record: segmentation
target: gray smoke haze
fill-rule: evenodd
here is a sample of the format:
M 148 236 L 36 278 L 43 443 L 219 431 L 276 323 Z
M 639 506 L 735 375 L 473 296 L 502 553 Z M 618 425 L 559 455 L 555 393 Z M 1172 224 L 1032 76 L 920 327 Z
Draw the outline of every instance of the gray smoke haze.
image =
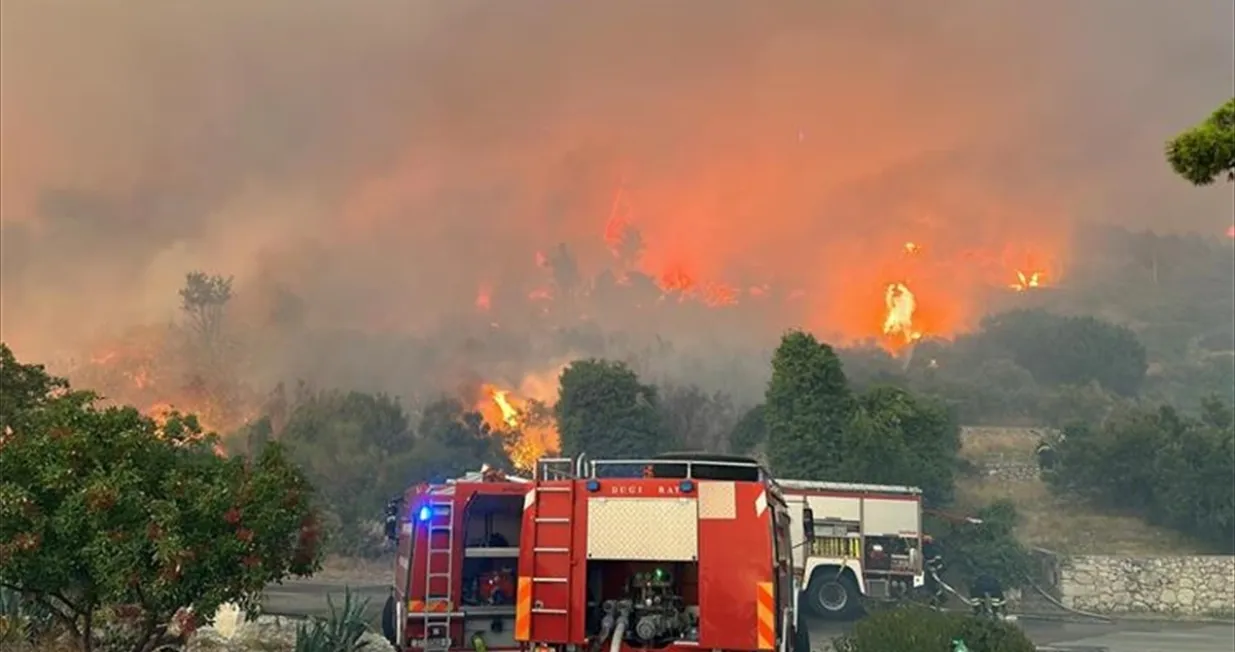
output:
M 455 366 L 468 373 L 478 355 L 500 368 L 503 330 L 535 330 L 542 308 L 525 297 L 551 279 L 535 258 L 565 242 L 586 279 L 618 266 L 604 239 L 615 191 L 624 182 L 643 249 L 632 266 L 652 276 L 731 285 L 742 295 L 724 314 L 698 304 L 653 319 L 630 308 L 633 299 L 591 300 L 589 316 L 609 330 L 643 329 L 682 342 L 759 342 L 791 324 L 846 338 L 877 334 L 886 282 L 897 275 L 904 241 L 922 242 L 935 263 L 915 276 L 923 322 L 941 334 L 971 325 L 983 310 L 981 290 L 1028 264 L 1066 276 L 1071 228 L 1084 220 L 1218 233 L 1233 215 L 1230 187 L 1195 190 L 1173 177 L 1161 158 L 1162 142 L 1232 95 L 1235 49 L 1229 0 L 1089 0 L 793 1 L 348 0 L 176 1 L 5 0 L 0 18 L 0 103 L 3 335 L 25 359 L 53 359 L 110 334 L 174 318 L 184 273 L 194 268 L 236 275 L 241 311 L 260 322 L 283 297 L 303 309 L 296 336 L 269 333 L 260 376 L 299 373 L 349 378 L 396 391 L 418 372 Z M 330 343 L 331 328 L 415 337 L 426 347 L 414 360 L 385 338 L 360 352 Z M 550 367 L 575 344 L 525 345 L 506 375 Z M 469 337 L 485 339 L 484 355 L 469 353 Z M 490 312 L 478 316 L 478 293 L 490 297 Z

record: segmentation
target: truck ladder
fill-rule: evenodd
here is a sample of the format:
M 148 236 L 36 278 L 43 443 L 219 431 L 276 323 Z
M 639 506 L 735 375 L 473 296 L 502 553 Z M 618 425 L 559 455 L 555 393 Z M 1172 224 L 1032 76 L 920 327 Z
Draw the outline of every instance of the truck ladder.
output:
M 563 481 L 541 481 L 534 490 L 539 494 L 534 505 L 533 573 L 531 578 L 531 632 L 533 641 L 565 642 L 570 640 L 571 563 L 574 540 L 575 479 Z
M 430 624 L 444 626 L 446 638 L 453 637 L 452 627 L 456 606 L 454 592 L 455 513 L 453 500 L 435 500 L 430 497 L 429 506 L 431 515 L 427 522 L 425 595 L 423 616 L 425 637 L 429 638 Z M 445 571 L 441 570 L 441 558 L 444 558 Z M 459 642 L 453 640 L 450 647 L 457 647 Z

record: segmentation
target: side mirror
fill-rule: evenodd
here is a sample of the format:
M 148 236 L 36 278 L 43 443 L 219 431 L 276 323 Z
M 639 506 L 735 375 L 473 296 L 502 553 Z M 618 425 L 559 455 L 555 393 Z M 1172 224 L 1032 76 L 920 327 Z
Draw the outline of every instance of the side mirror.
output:
M 804 507 L 802 514 L 804 538 L 806 542 L 814 542 L 815 536 L 813 510 L 809 507 Z

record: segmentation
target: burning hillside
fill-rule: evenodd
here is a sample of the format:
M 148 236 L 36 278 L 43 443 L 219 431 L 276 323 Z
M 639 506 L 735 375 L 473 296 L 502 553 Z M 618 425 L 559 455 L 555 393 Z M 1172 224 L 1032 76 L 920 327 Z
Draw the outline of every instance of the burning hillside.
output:
M 86 360 L 66 370 L 75 385 L 99 391 L 106 402 L 133 405 L 147 415 L 157 419 L 172 411 L 195 415 L 206 432 L 231 433 L 256 416 L 257 400 L 234 376 L 218 377 L 194 368 L 179 341 L 176 329 L 163 326 L 131 329 L 119 338 L 97 345 Z
M 875 339 L 893 351 L 920 337 L 947 337 L 977 325 L 996 293 L 1022 292 L 1067 278 L 1071 229 L 1079 219 L 1105 215 L 1142 224 L 1187 193 L 1160 164 L 1161 135 L 1192 118 L 1224 79 L 1229 39 L 1227 2 L 1206 0 L 1193 12 L 1143 5 L 1112 29 L 1109 0 L 1049 8 L 1013 0 L 958 4 L 923 12 L 915 3 L 577 2 L 518 3 L 357 0 L 337 5 L 278 0 L 142 6 L 69 0 L 4 4 L 1 109 L 4 338 L 30 360 L 65 349 L 94 351 L 99 332 L 141 332 L 176 315 L 178 285 L 195 268 L 236 276 L 237 298 L 228 311 L 240 348 L 226 374 L 202 366 L 178 349 L 79 365 L 73 380 L 144 407 L 166 403 L 197 411 L 222 431 L 244 422 L 255 403 L 238 388 L 298 379 L 423 398 L 450 387 L 461 371 L 510 380 L 508 400 L 526 398 L 516 380 L 570 350 L 609 356 L 646 355 L 669 368 L 672 356 L 645 354 L 644 347 L 698 346 L 714 358 L 767 345 L 788 326 L 803 326 L 833 344 Z M 1164 63 L 1180 42 L 1199 57 L 1179 71 Z M 1120 152 L 1094 161 L 1088 152 Z

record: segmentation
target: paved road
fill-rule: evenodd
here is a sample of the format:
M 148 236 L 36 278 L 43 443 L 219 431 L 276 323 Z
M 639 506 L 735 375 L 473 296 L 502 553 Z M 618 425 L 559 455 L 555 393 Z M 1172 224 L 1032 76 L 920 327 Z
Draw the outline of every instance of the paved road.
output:
M 1026 620 L 1018 623 L 1042 652 L 1228 652 L 1235 650 L 1235 625 L 1229 624 L 1218 625 L 1183 623 L 1147 622 L 1089 623 L 1068 623 Z M 824 641 L 843 633 L 844 627 L 818 625 L 812 629 L 812 641 Z
M 1235 649 L 1235 625 L 1145 622 L 1091 623 L 1060 623 L 1025 619 L 1020 624 L 1042 652 L 1230 652 Z M 342 584 L 328 584 L 317 582 L 290 581 L 282 585 L 273 585 L 265 592 L 263 603 L 265 612 L 290 615 L 328 615 L 327 595 L 333 595 L 336 606 L 342 603 L 344 589 Z M 359 585 L 350 587 L 357 597 L 369 600 L 367 612 L 376 625 L 389 589 L 384 585 Z M 812 628 L 812 640 L 817 647 L 846 630 L 843 625 L 821 624 Z

